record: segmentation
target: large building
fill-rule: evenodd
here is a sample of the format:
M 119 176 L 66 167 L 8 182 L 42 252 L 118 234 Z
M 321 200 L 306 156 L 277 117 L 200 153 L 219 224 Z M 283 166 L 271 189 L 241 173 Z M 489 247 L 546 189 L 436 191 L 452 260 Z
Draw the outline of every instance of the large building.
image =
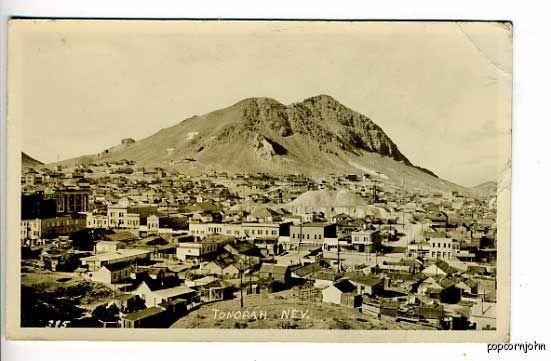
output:
M 140 222 L 140 218 L 139 214 L 135 213 L 128 213 L 128 207 L 129 205 L 127 200 L 122 200 L 117 204 L 109 205 L 107 210 L 108 224 L 109 228 L 126 228 L 135 229 L 139 228 Z
M 441 237 L 435 237 L 423 242 L 408 244 L 408 254 L 413 257 L 418 257 L 430 259 L 443 259 L 448 260 L 457 258 L 460 253 L 460 246 L 459 242 L 451 238 Z
M 57 190 L 51 194 L 45 194 L 45 199 L 55 199 L 57 208 L 57 214 L 67 214 L 83 212 L 87 212 L 89 208 L 88 206 L 89 202 L 89 190 L 80 190 L 66 189 L 64 190 Z
M 216 252 L 230 242 L 231 238 L 225 237 L 217 237 L 215 238 L 205 239 L 197 241 L 198 242 L 188 241 L 180 242 L 178 247 L 176 250 L 176 257 L 181 260 L 186 261 L 201 261 L 206 257 Z
M 297 225 L 290 225 L 290 240 L 291 244 L 310 244 L 323 245 L 327 239 L 337 239 L 337 226 L 333 223 L 312 223 L 305 223 Z
M 244 238 L 251 240 L 270 238 L 277 239 L 280 237 L 288 237 L 291 224 L 290 222 L 285 222 L 281 223 L 189 223 L 189 229 L 192 235 L 199 237 L 203 237 L 216 234 Z
M 120 249 L 116 251 L 98 254 L 80 259 L 82 266 L 87 267 L 88 271 L 97 271 L 102 267 L 107 265 L 122 264 L 131 264 L 148 260 L 152 252 L 151 250 L 137 249 Z
M 21 220 L 21 226 L 20 231 L 22 240 L 27 239 L 36 240 L 34 239 L 51 238 L 61 235 L 67 235 L 71 233 L 79 231 L 86 228 L 86 220 L 85 216 L 78 214 L 74 215 L 69 215 L 47 218 L 25 219 Z

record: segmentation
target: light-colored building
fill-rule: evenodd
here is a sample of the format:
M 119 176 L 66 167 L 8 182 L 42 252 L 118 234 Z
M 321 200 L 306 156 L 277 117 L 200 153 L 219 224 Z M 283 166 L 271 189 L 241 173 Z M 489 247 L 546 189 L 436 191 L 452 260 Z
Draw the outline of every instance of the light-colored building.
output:
M 105 229 L 109 227 L 109 221 L 107 215 L 97 214 L 88 213 L 87 216 L 86 223 L 86 227 L 89 228 L 103 228 Z
M 103 253 L 92 256 L 81 258 L 81 262 L 82 266 L 87 267 L 89 271 L 95 271 L 99 270 L 102 266 L 106 265 L 122 263 L 126 263 L 128 264 L 149 259 L 150 255 L 152 251 L 140 249 L 120 249 L 114 252 Z
M 120 242 L 116 241 L 100 241 L 94 246 L 95 254 L 104 253 L 114 252 L 118 250 L 120 246 Z
M 323 245 L 326 239 L 330 239 L 337 240 L 337 228 L 336 224 L 322 223 L 304 223 L 302 224 L 290 226 L 290 244 L 308 244 Z
M 58 216 L 50 218 L 38 219 L 25 219 L 21 221 L 21 227 L 20 229 L 21 239 L 36 239 L 54 237 L 60 235 L 66 235 L 86 228 L 86 219 L 83 215 L 75 215 Z
M 129 213 L 128 209 L 130 202 L 127 198 L 123 198 L 116 204 L 108 205 L 107 212 L 107 228 L 115 228 L 134 229 L 138 229 L 140 225 L 140 218 L 139 214 L 133 213 Z M 96 223 L 103 225 L 105 224 L 103 218 L 96 218 Z M 94 225 L 92 217 L 91 219 L 91 225 Z M 100 228 L 99 226 L 94 228 Z
M 460 246 L 459 242 L 451 238 L 439 237 L 435 237 L 423 242 L 408 244 L 408 254 L 413 257 L 419 257 L 431 259 L 455 260 L 460 253 Z
M 250 240 L 254 240 L 260 238 L 271 238 L 276 239 L 280 237 L 289 236 L 289 232 L 290 222 L 285 222 L 281 223 L 199 223 L 189 223 L 189 229 L 192 235 L 199 237 L 203 237 L 216 234 L 237 237 L 243 237 Z
M 230 241 L 229 237 L 222 239 L 206 239 L 195 242 L 180 242 L 176 250 L 176 257 L 181 260 L 186 261 L 193 260 L 197 261 L 202 259 L 206 256 L 211 254 L 217 251 Z
M 151 289 L 146 282 L 142 282 L 132 293 L 139 296 L 144 300 L 147 307 L 153 307 L 165 302 L 177 299 L 182 299 L 187 301 L 185 302 L 189 304 L 199 301 L 199 292 L 185 285 L 182 285 L 174 287 L 156 290 Z
M 104 265 L 96 271 L 89 272 L 85 274 L 87 278 L 93 281 L 103 283 L 109 285 L 115 284 L 127 280 L 131 279 L 131 265 L 124 263 L 118 263 L 116 264 L 108 264 Z
M 359 307 L 361 304 L 361 297 L 357 293 L 357 287 L 347 279 L 340 279 L 332 284 L 321 291 L 322 297 L 323 302 L 342 305 L 350 307 Z
M 377 231 L 369 230 L 359 230 L 351 232 L 351 242 L 354 249 L 360 252 L 372 252 L 373 245 L 376 237 Z

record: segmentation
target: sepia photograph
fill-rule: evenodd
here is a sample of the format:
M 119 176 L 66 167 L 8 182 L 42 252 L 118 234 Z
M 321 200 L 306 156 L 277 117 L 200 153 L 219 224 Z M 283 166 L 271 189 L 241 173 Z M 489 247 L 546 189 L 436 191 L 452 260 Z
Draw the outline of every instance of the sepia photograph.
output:
M 513 26 L 510 22 L 462 21 L 104 20 L 48 19 L 11 19 L 8 32 L 7 181 L 7 337 L 23 339 L 370 342 L 507 342 L 509 337 L 512 47 Z

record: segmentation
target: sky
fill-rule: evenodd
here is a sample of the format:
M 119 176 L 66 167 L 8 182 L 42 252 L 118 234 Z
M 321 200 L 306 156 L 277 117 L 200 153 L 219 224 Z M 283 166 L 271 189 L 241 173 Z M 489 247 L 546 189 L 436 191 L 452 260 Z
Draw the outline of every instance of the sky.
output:
M 8 111 L 10 120 L 22 125 L 22 151 L 46 163 L 98 152 L 117 144 L 125 137 L 141 139 L 191 116 L 202 114 L 231 105 L 247 97 L 270 97 L 287 104 L 320 94 L 329 94 L 346 106 L 369 117 L 385 131 L 412 163 L 431 170 L 443 178 L 468 187 L 497 178 L 499 156 L 505 149 L 503 141 L 510 126 L 510 111 L 512 54 L 511 31 L 504 23 L 398 22 L 334 22 L 108 21 L 27 21 L 11 22 L 9 38 Z

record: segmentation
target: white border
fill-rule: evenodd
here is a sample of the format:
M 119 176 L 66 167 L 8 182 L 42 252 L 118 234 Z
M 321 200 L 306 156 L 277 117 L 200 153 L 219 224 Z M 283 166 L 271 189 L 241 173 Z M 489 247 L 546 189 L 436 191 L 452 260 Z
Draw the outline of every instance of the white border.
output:
M 218 1 L 204 0 L 187 4 L 165 1 L 43 1 L 17 1 L 3 0 L 2 5 L 1 31 L 2 37 L 2 94 L 5 94 L 5 54 L 6 14 L 37 16 L 95 17 L 276 18 L 393 19 L 468 19 L 513 20 L 515 36 L 513 128 L 512 271 L 512 301 L 511 342 L 535 341 L 551 343 L 548 330 L 549 318 L 547 292 L 547 269 L 550 247 L 545 230 L 549 213 L 544 205 L 549 204 L 549 181 L 551 173 L 546 151 L 551 128 L 547 120 L 549 112 L 550 56 L 548 19 L 549 13 L 544 5 L 515 3 L 504 1 L 459 1 L 454 3 L 438 1 L 414 2 L 388 0 L 371 4 L 341 0 L 337 2 L 320 0 L 302 4 L 295 1 L 280 0 L 276 2 L 240 1 Z M 486 356 L 486 348 L 482 345 L 452 344 L 411 345 L 357 344 L 332 345 L 322 344 L 182 344 L 164 343 L 160 346 L 153 343 L 21 342 L 6 342 L 2 339 L 3 356 L 16 360 L 123 359 L 144 360 L 154 358 L 232 359 L 271 360 L 307 358 L 330 359 L 349 357 L 368 358 L 376 355 L 389 359 L 404 357 L 411 359 L 478 359 Z M 5 97 L 2 96 L 1 150 L 2 179 L 5 179 Z M 530 353 L 531 359 L 543 359 L 549 356 L 545 353 Z M 521 353 L 500 354 L 503 359 L 522 357 Z M 2 201 L 2 235 L 4 239 L 5 209 Z M 2 180 L 2 199 L 5 199 L 5 184 Z

